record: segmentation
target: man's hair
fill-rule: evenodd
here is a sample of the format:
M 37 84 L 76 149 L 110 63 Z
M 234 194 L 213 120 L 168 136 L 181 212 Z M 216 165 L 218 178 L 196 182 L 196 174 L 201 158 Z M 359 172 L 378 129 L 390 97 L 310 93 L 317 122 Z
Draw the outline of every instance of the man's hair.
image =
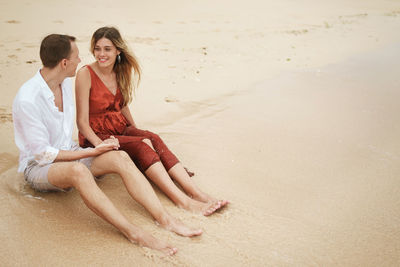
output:
M 50 34 L 43 39 L 41 43 L 40 50 L 40 56 L 43 66 L 51 69 L 55 67 L 62 59 L 68 59 L 71 53 L 71 41 L 75 41 L 75 37 L 67 35 L 55 34 Z

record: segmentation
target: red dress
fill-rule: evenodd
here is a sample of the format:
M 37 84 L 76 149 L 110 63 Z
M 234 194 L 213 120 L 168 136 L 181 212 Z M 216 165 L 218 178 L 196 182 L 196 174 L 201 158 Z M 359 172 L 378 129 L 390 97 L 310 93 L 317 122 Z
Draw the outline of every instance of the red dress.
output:
M 122 94 L 118 88 L 115 96 L 112 94 L 90 66 L 86 66 L 90 72 L 91 80 L 91 85 L 89 99 L 89 124 L 98 137 L 103 140 L 107 139 L 112 135 L 118 139 L 120 144 L 120 149 L 127 152 L 138 167 L 143 172 L 153 164 L 159 161 L 161 161 L 167 171 L 179 162 L 175 155 L 171 152 L 158 135 L 148 131 L 139 129 L 133 126 L 128 126 L 128 122 L 121 112 L 123 98 Z M 79 142 L 81 147 L 93 147 L 93 146 L 79 131 Z M 142 139 L 150 139 L 155 150 L 143 142 Z

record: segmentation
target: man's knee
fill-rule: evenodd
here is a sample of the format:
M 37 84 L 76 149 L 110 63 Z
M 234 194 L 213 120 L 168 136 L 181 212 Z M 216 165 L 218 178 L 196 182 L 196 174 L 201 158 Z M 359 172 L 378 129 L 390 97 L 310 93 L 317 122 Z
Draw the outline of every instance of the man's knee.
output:
M 73 162 L 69 168 L 70 175 L 73 176 L 79 176 L 86 173 L 88 170 L 88 168 L 83 164 L 79 162 Z
M 113 156 L 111 157 L 110 164 L 118 168 L 125 168 L 127 165 L 132 164 L 132 161 L 130 157 L 126 152 L 122 150 L 117 150 L 119 151 L 113 151 Z
M 117 157 L 122 160 L 130 160 L 130 157 L 127 152 L 126 152 L 122 150 L 117 150 L 119 151 L 114 151 L 117 153 Z
M 83 164 L 78 162 L 73 162 L 75 163 L 72 163 L 69 169 L 69 178 L 70 176 L 72 181 L 71 181 L 74 186 L 76 186 L 81 183 L 86 182 L 91 180 L 89 179 L 93 180 L 93 178 L 89 169 Z

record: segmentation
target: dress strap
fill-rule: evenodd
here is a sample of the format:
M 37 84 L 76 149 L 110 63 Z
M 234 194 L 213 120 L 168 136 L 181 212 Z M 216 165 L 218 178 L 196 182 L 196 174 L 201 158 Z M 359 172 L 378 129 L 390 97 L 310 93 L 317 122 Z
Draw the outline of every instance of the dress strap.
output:
M 85 65 L 88 69 L 90 73 L 90 75 L 92 80 L 95 79 L 100 79 L 94 71 L 89 65 Z

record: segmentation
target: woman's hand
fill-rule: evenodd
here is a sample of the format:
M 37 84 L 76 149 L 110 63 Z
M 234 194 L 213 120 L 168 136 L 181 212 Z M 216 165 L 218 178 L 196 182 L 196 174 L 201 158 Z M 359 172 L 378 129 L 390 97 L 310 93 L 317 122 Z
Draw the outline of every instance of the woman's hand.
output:
M 103 140 L 104 141 L 95 147 L 97 147 L 103 144 L 112 145 L 113 145 L 113 149 L 118 150 L 120 146 L 119 144 L 119 140 L 113 136 L 110 136 L 110 138 Z

